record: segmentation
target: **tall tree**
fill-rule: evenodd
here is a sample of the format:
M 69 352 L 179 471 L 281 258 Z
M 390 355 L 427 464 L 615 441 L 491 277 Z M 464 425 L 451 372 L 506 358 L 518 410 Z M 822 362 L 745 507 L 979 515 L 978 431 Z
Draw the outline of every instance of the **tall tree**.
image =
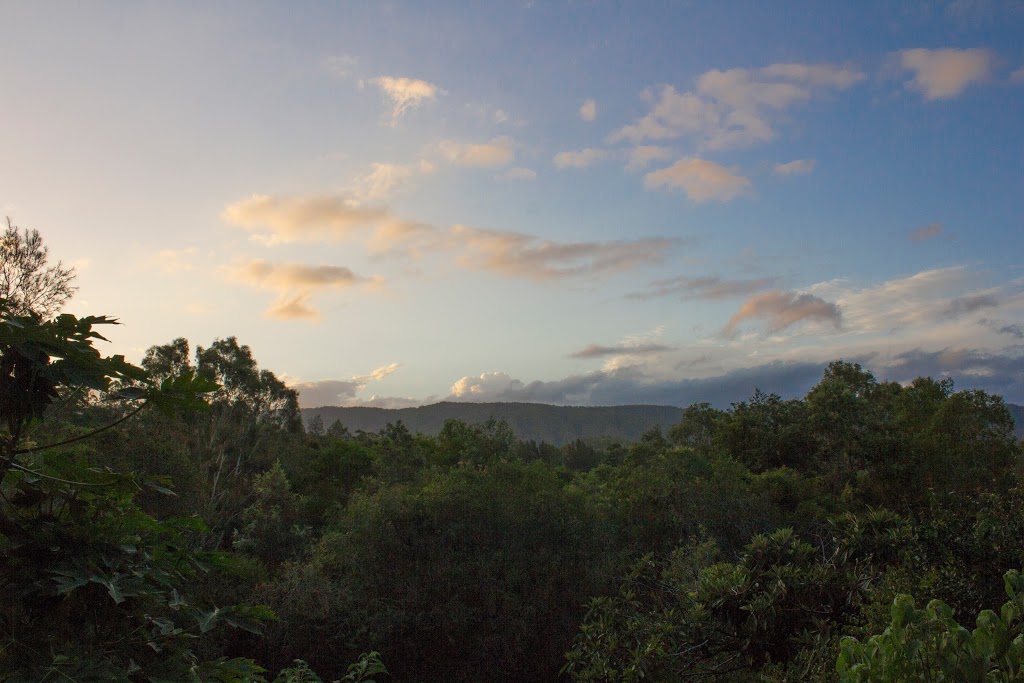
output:
M 13 315 L 26 315 L 34 313 L 45 319 L 54 317 L 77 289 L 72 283 L 75 276 L 74 268 L 65 268 L 62 263 L 47 267 L 48 249 L 44 246 L 39 232 L 35 230 L 19 230 L 8 217 L 6 230 L 0 238 L 0 299 L 7 300 L 7 310 Z

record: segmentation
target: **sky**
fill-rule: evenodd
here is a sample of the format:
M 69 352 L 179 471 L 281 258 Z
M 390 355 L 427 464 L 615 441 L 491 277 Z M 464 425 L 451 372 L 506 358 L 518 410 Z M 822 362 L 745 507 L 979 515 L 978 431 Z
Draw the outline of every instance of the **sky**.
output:
M 53 260 L 75 267 L 79 289 L 68 311 L 119 318 L 102 350 L 139 362 L 148 347 L 185 336 L 194 346 L 235 335 L 261 364 L 300 391 L 301 405 L 413 406 L 442 400 L 527 401 L 574 405 L 731 403 L 760 389 L 796 398 L 813 386 L 830 360 L 858 361 L 882 379 L 906 382 L 918 376 L 952 377 L 959 389 L 983 389 L 1024 404 L 1024 3 L 1014 0 L 805 2 L 512 2 L 76 3 L 5 2 L 0 7 L 0 151 L 0 213 L 43 235 Z

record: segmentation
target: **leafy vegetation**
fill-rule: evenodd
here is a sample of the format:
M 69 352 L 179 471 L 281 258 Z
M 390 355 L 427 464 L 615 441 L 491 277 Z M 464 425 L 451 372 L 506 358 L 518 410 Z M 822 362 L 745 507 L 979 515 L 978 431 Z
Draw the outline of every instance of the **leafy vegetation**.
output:
M 608 681 L 754 681 L 1021 680 L 1024 513 L 1021 448 L 1002 399 L 924 377 L 906 386 L 880 381 L 856 364 L 835 361 L 805 398 L 790 401 L 762 391 L 724 411 L 700 403 L 678 412 L 673 424 L 622 442 L 520 440 L 507 422 L 449 420 L 427 435 L 399 421 L 371 431 L 299 418 L 297 396 L 233 337 L 195 348 L 184 338 L 150 348 L 140 367 L 96 350 L 108 317 L 43 316 L 4 302 L 0 311 L 0 636 L 0 681 Z

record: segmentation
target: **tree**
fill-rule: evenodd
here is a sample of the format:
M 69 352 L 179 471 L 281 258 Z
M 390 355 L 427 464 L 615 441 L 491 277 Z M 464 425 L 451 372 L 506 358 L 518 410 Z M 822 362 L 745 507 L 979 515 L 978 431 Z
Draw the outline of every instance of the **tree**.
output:
M 188 340 L 184 338 L 177 338 L 168 344 L 149 347 L 142 361 L 142 365 L 153 378 L 160 380 L 166 377 L 180 374 L 193 370 L 190 358 L 190 349 Z
M 736 562 L 721 562 L 721 552 L 714 541 L 691 540 L 662 561 L 646 554 L 625 577 L 617 595 L 594 598 L 568 655 L 565 671 L 577 683 L 651 683 L 683 681 L 789 681 L 830 680 L 840 633 L 860 619 L 860 607 L 872 597 L 871 590 L 887 569 L 904 561 L 913 532 L 908 522 L 895 514 L 878 510 L 859 517 L 848 515 L 835 521 L 827 546 L 819 549 L 801 540 L 791 529 L 781 528 L 768 535 L 756 535 Z
M 104 317 L 77 318 L 67 313 L 45 321 L 33 310 L 16 316 L 0 301 L 0 530 L 0 590 L 6 597 L 0 610 L 0 680 L 127 680 L 129 672 L 134 680 L 256 680 L 262 670 L 249 660 L 203 662 L 193 649 L 193 641 L 221 622 L 251 629 L 272 615 L 264 608 L 207 606 L 189 594 L 196 575 L 218 557 L 190 550 L 189 538 L 203 527 L 198 518 L 158 520 L 144 513 L 133 500 L 143 487 L 167 491 L 164 480 L 121 475 L 97 467 L 82 457 L 77 443 L 117 425 L 151 404 L 167 409 L 205 405 L 200 396 L 217 388 L 215 384 L 191 374 L 168 378 L 158 384 L 119 355 L 104 359 L 92 344 L 102 337 L 93 327 L 117 322 Z M 81 391 L 108 392 L 108 397 L 143 401 L 112 422 L 88 431 L 68 424 L 75 435 L 39 444 L 28 430 Z
M 48 249 L 43 245 L 41 235 L 35 230 L 19 230 L 8 217 L 6 230 L 0 238 L 0 299 L 6 300 L 8 310 L 15 315 L 27 315 L 33 312 L 43 318 L 52 318 L 77 289 L 72 285 L 75 275 L 74 268 L 64 268 L 61 262 L 47 268 Z
M 675 446 L 691 446 L 705 453 L 711 450 L 716 432 L 725 415 L 722 411 L 716 410 L 707 402 L 693 403 L 685 409 L 681 421 L 669 430 L 669 439 Z
M 291 432 L 300 432 L 302 428 L 296 391 L 289 388 L 270 371 L 259 369 L 249 346 L 239 344 L 235 336 L 216 340 L 207 348 L 197 347 L 195 352 L 199 374 L 221 385 L 221 390 L 213 397 L 212 404 L 244 408 L 260 422 L 272 422 Z M 176 347 L 181 340 L 175 340 L 170 347 Z
M 900 595 L 894 600 L 891 610 L 891 622 L 884 631 L 862 642 L 852 637 L 844 639 L 836 667 L 841 683 L 892 683 L 910 681 L 965 681 L 1017 683 L 1024 680 L 1024 640 L 1021 617 L 1024 612 L 1024 579 L 1015 569 L 1004 574 L 1005 588 L 1009 598 L 998 614 L 991 610 L 984 610 L 977 617 L 974 631 L 959 624 L 954 618 L 952 609 L 941 600 L 931 600 L 924 609 L 916 608 L 912 596 Z

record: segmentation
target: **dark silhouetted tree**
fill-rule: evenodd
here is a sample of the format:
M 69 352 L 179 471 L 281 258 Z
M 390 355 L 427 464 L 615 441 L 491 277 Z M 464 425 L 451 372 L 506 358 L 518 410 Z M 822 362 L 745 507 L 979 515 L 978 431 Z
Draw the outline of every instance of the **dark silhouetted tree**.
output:
M 26 315 L 34 313 L 45 319 L 53 317 L 78 289 L 72 285 L 75 275 L 74 268 L 64 268 L 61 262 L 47 268 L 48 249 L 43 245 L 39 232 L 35 230 L 20 230 L 7 217 L 7 228 L 0 239 L 0 299 L 6 299 L 9 313 L 16 315 Z

